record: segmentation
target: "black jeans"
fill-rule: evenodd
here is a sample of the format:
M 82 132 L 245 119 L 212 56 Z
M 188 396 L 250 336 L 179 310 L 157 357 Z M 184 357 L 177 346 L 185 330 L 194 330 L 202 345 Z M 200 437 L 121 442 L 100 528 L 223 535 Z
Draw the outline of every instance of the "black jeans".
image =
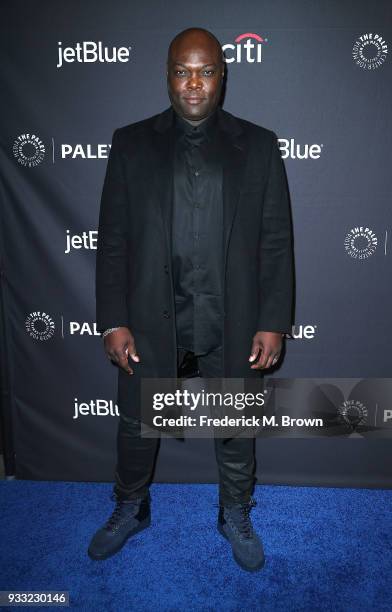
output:
M 139 419 L 123 416 L 120 411 L 120 417 L 117 436 L 117 463 L 115 477 L 114 491 L 119 499 L 131 499 L 143 496 L 147 493 L 151 480 L 159 438 L 144 438 L 140 436 L 141 427 Z M 215 452 L 219 474 L 219 504 L 224 505 L 248 501 L 251 495 L 255 481 L 255 438 L 214 438 Z M 178 348 L 178 375 L 186 377 L 197 374 L 207 378 L 222 377 L 222 351 L 218 350 L 197 357 L 192 353 Z

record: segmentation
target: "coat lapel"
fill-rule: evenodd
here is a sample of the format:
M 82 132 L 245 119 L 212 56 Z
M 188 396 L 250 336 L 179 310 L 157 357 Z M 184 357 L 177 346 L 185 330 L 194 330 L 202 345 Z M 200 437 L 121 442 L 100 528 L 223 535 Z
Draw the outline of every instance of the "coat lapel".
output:
M 223 194 L 224 216 L 224 270 L 226 270 L 226 264 L 229 241 L 233 223 L 238 205 L 244 174 L 246 158 L 246 150 L 243 131 L 239 122 L 235 117 L 219 108 L 218 120 L 223 147 Z
M 246 158 L 244 135 L 240 124 L 234 116 L 218 107 L 218 125 L 220 132 L 223 155 L 223 190 L 224 224 L 223 230 L 224 236 L 224 263 L 226 268 L 227 251 L 232 227 L 239 200 L 244 173 Z M 174 146 L 174 111 L 171 106 L 158 115 L 154 123 L 154 145 L 159 162 L 154 181 L 164 226 L 168 252 L 171 253 L 171 221 L 173 190 Z
M 173 183 L 175 134 L 174 125 L 174 109 L 170 107 L 159 114 L 154 123 L 154 147 L 158 160 L 154 181 L 156 195 L 156 199 L 159 203 L 161 213 L 164 227 L 167 251 L 171 255 L 171 240 L 173 187 Z M 170 255 L 168 260 L 171 261 Z

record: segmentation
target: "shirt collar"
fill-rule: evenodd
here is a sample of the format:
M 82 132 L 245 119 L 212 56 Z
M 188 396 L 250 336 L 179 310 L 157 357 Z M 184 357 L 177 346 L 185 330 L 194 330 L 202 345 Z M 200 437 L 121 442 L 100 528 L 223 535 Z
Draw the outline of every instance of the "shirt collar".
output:
M 194 126 L 187 121 L 175 112 L 174 111 L 176 131 L 182 137 L 186 134 L 190 134 L 192 133 L 201 135 L 209 140 L 213 138 L 213 133 L 217 123 L 217 117 L 218 113 L 216 108 L 211 114 L 198 125 Z

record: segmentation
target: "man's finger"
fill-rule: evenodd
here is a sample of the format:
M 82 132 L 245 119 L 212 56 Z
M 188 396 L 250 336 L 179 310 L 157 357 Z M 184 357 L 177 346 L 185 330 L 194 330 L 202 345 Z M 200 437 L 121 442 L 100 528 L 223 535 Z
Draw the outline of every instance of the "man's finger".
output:
M 138 362 L 141 360 L 137 354 L 136 347 L 131 345 L 130 345 L 128 349 L 128 346 L 125 350 L 126 354 L 130 354 L 129 355 L 133 361 Z
M 262 348 L 258 342 L 254 342 L 252 345 L 251 354 L 249 358 L 249 362 L 250 362 L 254 361 L 257 357 Z
M 122 353 L 118 353 L 117 356 L 118 362 L 117 360 L 118 365 L 124 369 L 127 373 L 132 374 L 133 374 L 133 369 L 129 366 L 128 359 L 128 355 L 125 351 Z
M 251 366 L 251 369 L 264 369 L 270 355 L 270 354 L 265 355 L 264 350 L 262 350 L 262 351 L 259 358 L 256 363 Z
M 264 358 L 263 360 L 261 355 L 260 358 L 257 363 L 252 366 L 251 365 L 251 369 L 268 369 L 278 361 L 280 354 L 275 354 L 275 356 L 272 352 Z
M 273 362 L 273 357 L 274 357 L 272 353 L 271 353 L 264 366 L 264 369 L 266 369 L 270 368 Z

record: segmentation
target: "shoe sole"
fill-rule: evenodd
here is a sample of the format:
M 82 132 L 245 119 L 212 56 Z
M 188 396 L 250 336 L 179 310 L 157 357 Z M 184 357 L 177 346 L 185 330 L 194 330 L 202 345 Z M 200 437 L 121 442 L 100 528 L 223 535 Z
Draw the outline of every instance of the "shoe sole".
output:
M 93 560 L 104 560 L 118 553 L 123 547 L 130 538 L 140 532 L 149 527 L 151 523 L 151 518 L 150 517 L 139 523 L 139 524 L 134 530 L 130 532 L 130 533 L 123 542 L 119 544 L 116 548 L 107 553 L 103 554 L 98 554 L 92 553 L 88 548 L 88 556 Z
M 250 567 L 245 565 L 237 556 L 233 550 L 232 551 L 232 555 L 236 562 L 240 567 L 246 571 L 251 572 L 255 572 L 260 570 L 265 564 L 265 556 L 263 559 L 257 566 L 252 566 Z M 230 541 L 222 526 L 218 523 L 218 524 L 217 528 L 219 532 L 226 540 L 230 542 Z

